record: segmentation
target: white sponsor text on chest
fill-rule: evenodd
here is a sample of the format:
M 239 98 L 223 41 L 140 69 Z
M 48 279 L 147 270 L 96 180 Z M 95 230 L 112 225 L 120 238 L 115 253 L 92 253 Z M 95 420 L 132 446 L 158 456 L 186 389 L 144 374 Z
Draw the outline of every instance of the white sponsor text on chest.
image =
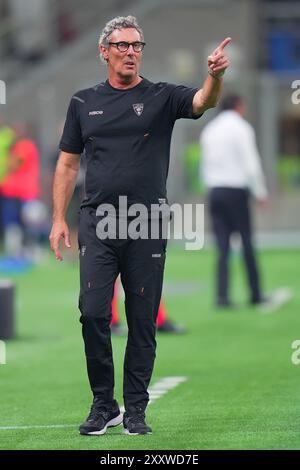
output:
M 91 111 L 89 112 L 89 116 L 101 115 L 103 114 L 103 110 L 98 110 L 100 111 Z

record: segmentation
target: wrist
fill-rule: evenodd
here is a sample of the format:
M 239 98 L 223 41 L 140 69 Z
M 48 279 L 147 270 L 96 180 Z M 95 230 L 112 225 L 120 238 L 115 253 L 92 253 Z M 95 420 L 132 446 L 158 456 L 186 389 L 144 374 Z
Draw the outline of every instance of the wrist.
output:
M 63 223 L 61 224 L 65 223 L 65 217 L 62 215 L 53 215 L 52 220 L 53 223 Z
M 220 79 L 222 78 L 225 72 L 226 71 L 222 71 L 218 73 L 214 73 L 211 69 L 208 69 L 208 74 L 214 78 L 219 80 Z

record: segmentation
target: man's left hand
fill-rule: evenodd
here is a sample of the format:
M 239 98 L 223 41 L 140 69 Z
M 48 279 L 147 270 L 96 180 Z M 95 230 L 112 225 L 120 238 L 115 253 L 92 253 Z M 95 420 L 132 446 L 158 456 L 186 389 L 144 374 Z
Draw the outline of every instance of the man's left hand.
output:
M 213 51 L 211 55 L 208 56 L 208 67 L 211 74 L 213 76 L 216 78 L 220 78 L 224 73 L 230 64 L 229 58 L 227 56 L 224 52 L 224 48 L 231 43 L 232 39 L 228 37 L 221 42 L 217 48 Z

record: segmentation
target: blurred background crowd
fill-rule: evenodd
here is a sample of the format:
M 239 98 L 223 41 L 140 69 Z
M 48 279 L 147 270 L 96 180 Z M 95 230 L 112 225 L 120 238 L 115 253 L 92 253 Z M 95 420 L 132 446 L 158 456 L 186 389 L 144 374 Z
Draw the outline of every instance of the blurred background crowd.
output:
M 46 244 L 50 225 L 52 177 L 58 154 L 58 144 L 69 99 L 76 90 L 88 87 L 106 79 L 105 65 L 98 60 L 97 44 L 100 31 L 106 21 L 117 15 L 135 14 L 144 30 L 146 42 L 142 70 L 142 75 L 153 81 L 166 81 L 199 87 L 207 74 L 206 56 L 225 36 L 232 36 L 233 42 L 228 49 L 232 67 L 226 74 L 225 91 L 238 93 L 246 99 L 249 111 L 248 117 L 256 131 L 268 188 L 271 195 L 268 209 L 255 215 L 259 242 L 266 246 L 294 246 L 299 244 L 300 223 L 297 216 L 300 187 L 300 106 L 292 103 L 292 82 L 300 77 L 300 4 L 299 0 L 151 0 L 85 0 L 4 0 L 0 0 L 0 53 L 1 67 L 0 78 L 6 85 L 6 104 L 0 104 L 0 226 L 2 259 L 0 269 L 7 270 L 13 262 L 39 259 L 41 244 Z M 217 110 L 210 110 L 200 121 L 192 122 L 185 120 L 176 124 L 172 148 L 171 168 L 168 187 L 170 202 L 201 202 L 204 198 L 204 189 L 201 177 L 201 149 L 199 145 L 199 135 L 203 126 L 216 114 Z M 76 229 L 77 211 L 83 188 L 83 177 L 81 173 L 68 216 L 72 226 Z

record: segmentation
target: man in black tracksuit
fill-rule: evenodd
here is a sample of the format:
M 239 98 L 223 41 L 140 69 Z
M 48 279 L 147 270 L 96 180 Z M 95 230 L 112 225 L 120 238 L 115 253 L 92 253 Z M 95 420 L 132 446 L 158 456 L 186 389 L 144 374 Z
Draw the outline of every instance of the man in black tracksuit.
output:
M 228 65 L 228 60 L 222 51 L 231 38 L 226 38 L 208 59 L 209 74 L 201 90 L 163 83 L 152 83 L 138 74 L 144 42 L 143 34 L 134 17 L 112 19 L 105 27 L 100 38 L 99 45 L 102 58 L 108 64 L 108 80 L 93 87 L 76 93 L 71 100 L 60 145 L 61 153 L 55 175 L 53 228 L 50 236 L 51 246 L 58 259 L 62 259 L 59 249 L 59 240 L 64 237 L 66 246 L 69 246 L 69 233 L 64 217 L 73 190 L 81 153 L 85 150 L 87 164 L 86 179 L 86 198 L 82 201 L 79 232 L 80 262 L 80 299 L 79 304 L 89 379 L 94 398 L 90 414 L 87 419 L 80 427 L 81 434 L 104 434 L 108 427 L 123 423 L 126 434 L 151 434 L 151 429 L 145 422 L 145 411 L 148 401 L 148 388 L 154 364 L 156 344 L 155 337 L 155 323 L 161 295 L 166 247 L 166 239 L 161 233 L 159 238 L 132 238 L 129 233 L 126 238 L 117 235 L 104 238 L 99 229 L 107 207 L 114 208 L 113 218 L 118 227 L 126 215 L 120 205 L 120 197 L 126 197 L 127 205 L 141 204 L 150 212 L 151 207 L 167 203 L 166 182 L 168 173 L 171 136 L 175 121 L 180 118 L 198 118 L 206 109 L 215 106 L 219 97 L 222 80 L 221 76 Z M 124 363 L 124 379 L 123 390 L 125 410 L 124 420 L 114 399 L 114 370 L 110 335 L 111 303 L 115 280 L 120 272 L 125 294 L 126 315 L 128 324 L 128 339 Z M 149 228 L 151 220 L 148 216 L 143 228 Z M 131 220 L 129 211 L 128 233 Z

